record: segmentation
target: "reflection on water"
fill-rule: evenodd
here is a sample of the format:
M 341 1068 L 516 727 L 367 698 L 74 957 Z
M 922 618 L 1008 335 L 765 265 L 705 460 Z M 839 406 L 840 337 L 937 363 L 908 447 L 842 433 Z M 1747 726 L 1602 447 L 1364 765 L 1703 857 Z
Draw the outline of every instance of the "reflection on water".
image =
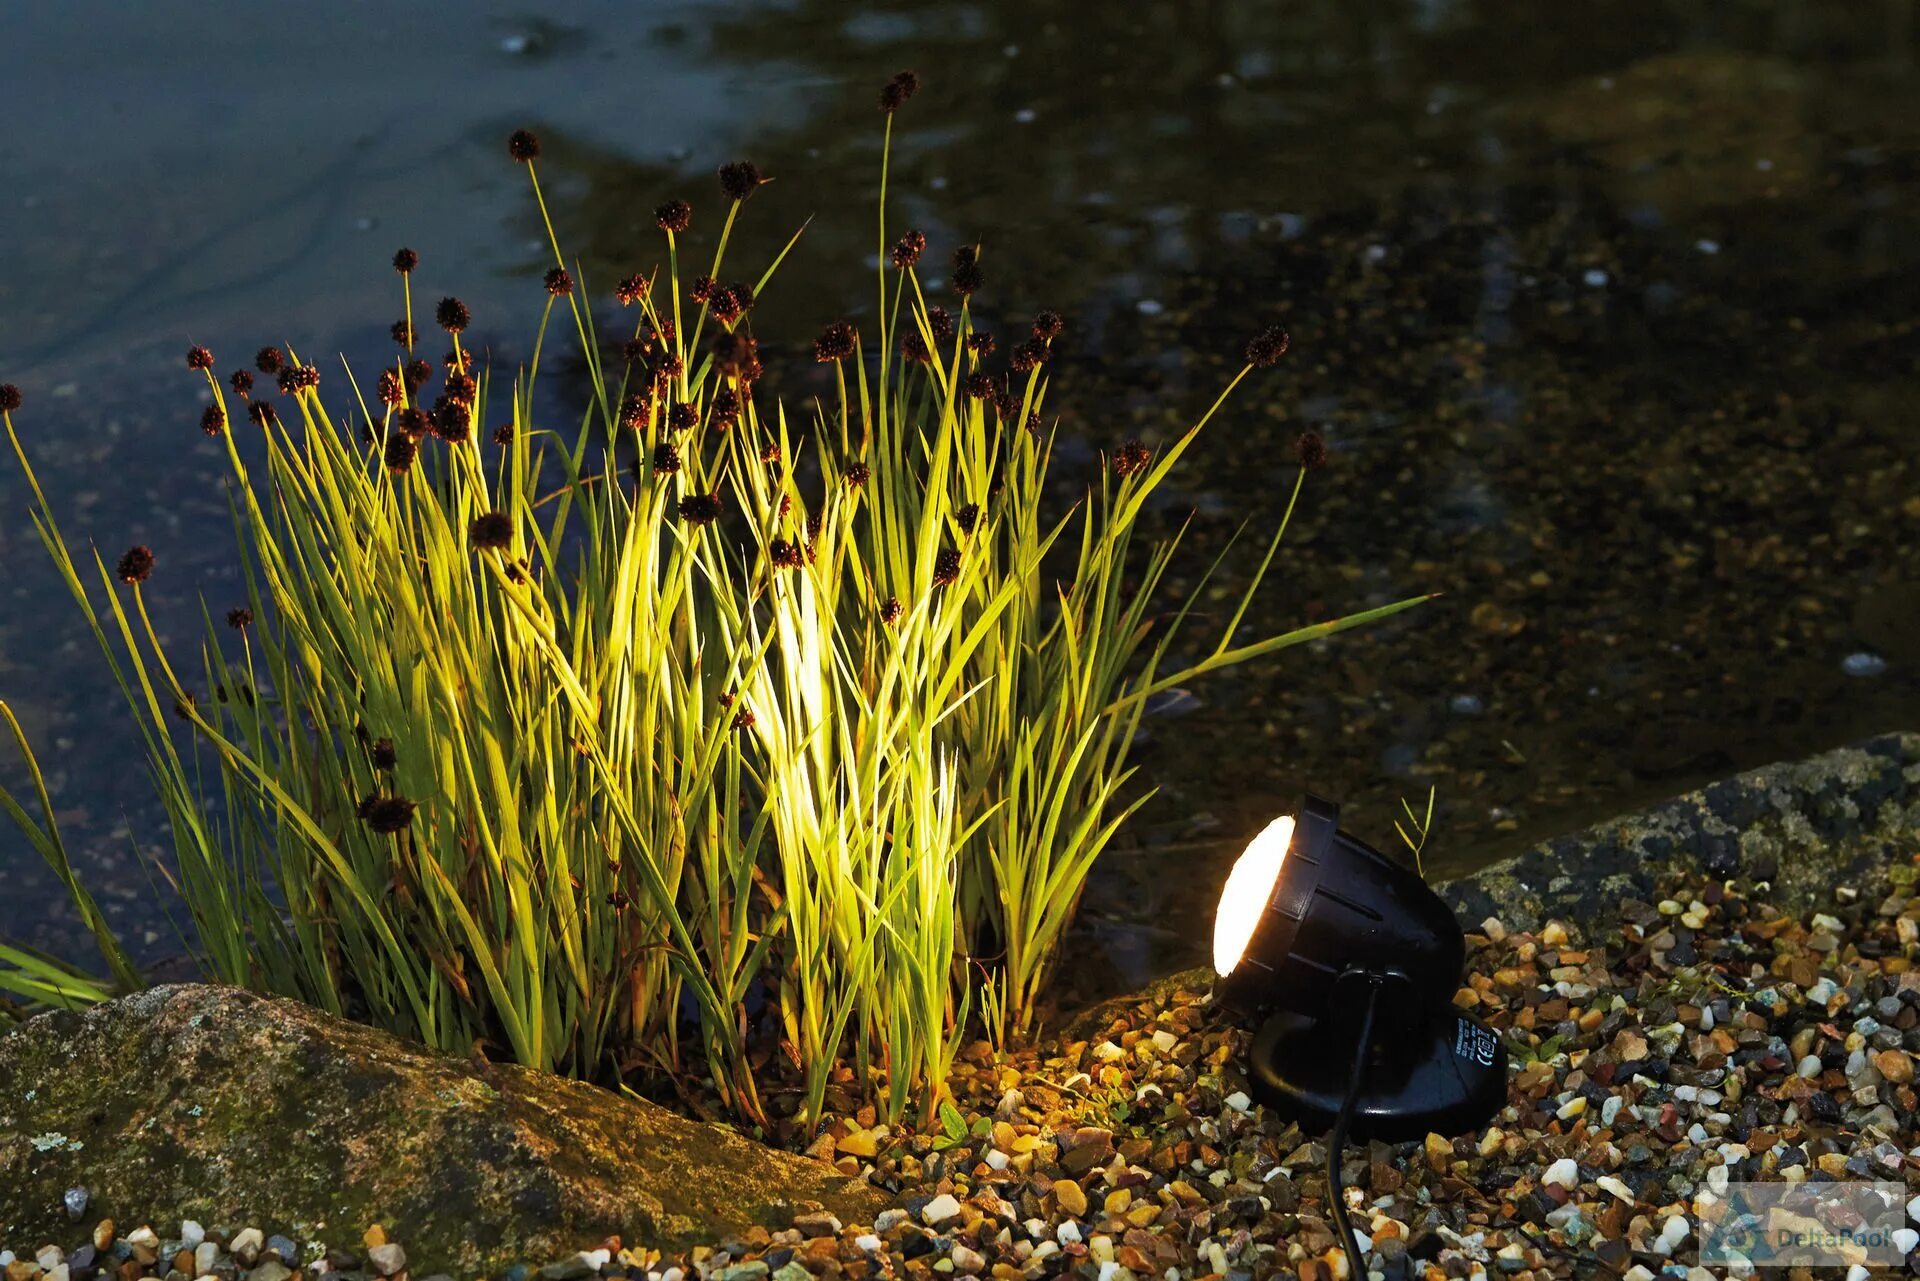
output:
M 816 214 L 755 318 L 774 353 L 863 306 L 880 135 L 872 90 L 897 66 L 917 67 L 928 87 L 901 118 L 893 214 L 947 248 L 962 237 L 986 242 L 986 312 L 1004 330 L 1045 304 L 1071 316 L 1054 394 L 1070 458 L 1167 430 L 1217 389 L 1246 332 L 1277 318 L 1294 330 L 1295 354 L 1206 436 L 1167 528 L 1193 514 L 1188 564 L 1204 567 L 1246 515 L 1270 524 L 1303 426 L 1326 432 L 1334 460 L 1310 488 L 1264 620 L 1274 628 L 1428 587 L 1448 595 L 1410 619 L 1233 674 L 1152 719 L 1144 761 L 1164 792 L 1088 896 L 1086 944 L 1124 976 L 1194 959 L 1210 892 L 1243 837 L 1308 784 L 1345 798 L 1355 827 L 1387 843 L 1399 799 L 1439 791 L 1432 861 L 1453 869 L 1719 773 L 1920 721 L 1920 505 L 1913 406 L 1920 375 L 1920 96 L 1911 5 L 1638 3 L 1553 15 L 1516 3 L 1105 6 L 828 4 L 541 7 L 540 22 L 501 4 L 468 7 L 455 27 L 434 7 L 350 7 L 274 32 L 237 4 L 126 11 L 71 5 L 20 20 L 22 123 L 1 146 L 14 195 L 0 211 L 0 367 L 33 398 L 28 424 L 79 533 L 153 544 L 173 577 L 221 603 L 230 584 L 223 511 L 177 361 L 188 339 L 234 355 L 277 340 L 374 359 L 398 302 L 385 257 L 402 241 L 423 251 L 422 287 L 467 295 L 497 360 L 519 358 L 538 305 L 536 216 L 498 142 L 512 124 L 541 127 L 550 204 L 591 285 L 653 260 L 650 209 L 668 194 L 717 213 L 711 166 L 744 153 L 775 179 L 750 203 L 738 253 L 760 262 Z M 150 920 L 122 813 L 144 843 L 161 838 L 107 685 L 36 553 L 8 477 L 0 482 L 0 691 L 27 704 L 89 857 L 109 866 L 122 915 Z M 60 946 L 71 932 L 13 836 L 0 835 L 11 927 Z M 1246 547 L 1212 588 L 1226 598 L 1253 563 Z

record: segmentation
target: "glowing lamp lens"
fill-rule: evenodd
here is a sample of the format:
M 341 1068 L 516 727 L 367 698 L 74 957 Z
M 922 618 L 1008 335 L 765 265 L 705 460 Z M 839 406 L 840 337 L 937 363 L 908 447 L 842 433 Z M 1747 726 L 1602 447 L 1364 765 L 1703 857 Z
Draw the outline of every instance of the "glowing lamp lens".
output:
M 1216 913 L 1213 946 L 1214 968 L 1223 977 L 1231 973 L 1241 958 L 1267 906 L 1294 834 L 1295 820 L 1293 816 L 1278 817 L 1258 834 L 1239 858 L 1226 881 Z

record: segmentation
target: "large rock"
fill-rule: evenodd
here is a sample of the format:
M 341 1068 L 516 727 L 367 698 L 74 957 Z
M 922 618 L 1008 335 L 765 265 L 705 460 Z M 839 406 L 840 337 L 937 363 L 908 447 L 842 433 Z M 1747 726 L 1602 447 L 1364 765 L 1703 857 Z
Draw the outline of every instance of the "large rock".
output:
M 816 1202 L 850 1222 L 869 1222 L 884 1198 L 826 1166 L 594 1087 L 512 1066 L 450 1059 L 300 1004 L 228 988 L 184 985 L 158 988 L 81 1013 L 49 1013 L 0 1036 L 0 1246 L 29 1247 L 75 1236 L 61 1199 L 75 1185 L 92 1191 L 88 1220 L 111 1216 L 124 1230 L 150 1221 L 164 1237 L 182 1218 L 283 1231 L 299 1240 L 354 1247 L 372 1223 L 405 1243 L 413 1272 L 486 1272 L 513 1262 L 545 1263 L 618 1233 L 628 1245 L 672 1246 L 722 1239 L 755 1223 L 784 1227 L 795 1209 Z

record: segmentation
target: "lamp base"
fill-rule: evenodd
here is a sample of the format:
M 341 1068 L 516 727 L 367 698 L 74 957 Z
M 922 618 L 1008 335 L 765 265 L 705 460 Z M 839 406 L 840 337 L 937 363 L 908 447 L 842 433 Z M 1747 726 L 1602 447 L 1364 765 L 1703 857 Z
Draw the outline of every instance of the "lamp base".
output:
M 1395 1142 L 1420 1138 L 1430 1132 L 1451 1136 L 1480 1128 L 1506 1102 L 1507 1054 L 1499 1037 L 1481 1021 L 1447 1007 L 1412 1027 L 1377 1027 L 1351 1123 L 1351 1133 L 1358 1138 Z M 1341 1042 L 1352 1035 L 1339 1019 L 1313 1020 L 1284 1012 L 1271 1017 L 1257 1032 L 1250 1058 L 1253 1097 L 1313 1133 L 1330 1130 L 1350 1086 L 1353 1046 Z

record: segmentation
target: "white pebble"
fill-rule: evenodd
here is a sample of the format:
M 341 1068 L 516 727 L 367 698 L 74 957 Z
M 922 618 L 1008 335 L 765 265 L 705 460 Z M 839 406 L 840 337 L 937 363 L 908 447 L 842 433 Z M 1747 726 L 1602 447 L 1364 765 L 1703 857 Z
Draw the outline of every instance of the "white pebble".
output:
M 1596 288 L 1605 286 L 1609 281 L 1608 273 L 1598 268 L 1588 270 L 1583 277 L 1584 284 Z
M 1009 1157 L 1002 1151 L 995 1149 L 987 1154 L 985 1160 L 989 1167 L 996 1171 L 1004 1171 L 1009 1166 Z
M 180 1237 L 182 1248 L 188 1250 L 196 1250 L 206 1240 L 206 1234 L 203 1225 L 193 1220 L 183 1220 L 180 1227 Z
M 1542 1181 L 1544 1185 L 1558 1185 L 1571 1190 L 1578 1184 L 1578 1163 L 1572 1158 L 1561 1158 L 1550 1165 L 1543 1176 Z
M 1910 1228 L 1903 1228 L 1894 1231 L 1891 1235 L 1893 1243 L 1903 1256 L 1911 1253 L 1920 1243 L 1920 1233 Z
M 1810 1079 L 1818 1076 L 1821 1071 L 1821 1061 L 1818 1056 L 1810 1054 L 1799 1061 L 1795 1071 L 1800 1077 Z
M 1597 1186 L 1620 1200 L 1629 1204 L 1634 1203 L 1635 1198 L 1631 1189 L 1624 1181 L 1613 1175 L 1607 1175 L 1597 1179 Z
M 1871 1276 L 1870 1270 L 1863 1265 L 1856 1264 L 1850 1267 L 1846 1275 L 1846 1281 L 1868 1281 Z
M 1611 1126 L 1614 1122 L 1624 1103 L 1623 1097 L 1617 1095 L 1610 1095 L 1602 1105 L 1600 1116 L 1602 1127 Z
M 1059 1225 L 1056 1230 L 1056 1238 L 1062 1245 L 1082 1243 L 1083 1238 L 1079 1227 L 1076 1222 L 1069 1220 Z
M 941 1194 L 928 1203 L 921 1211 L 922 1221 L 931 1226 L 939 1224 L 958 1215 L 960 1211 L 960 1205 L 956 1198 L 950 1194 Z
M 856 1247 L 866 1253 L 872 1253 L 881 1249 L 884 1243 L 879 1236 L 869 1233 L 856 1237 L 855 1242 Z
M 1235 1111 L 1244 1113 L 1250 1110 L 1252 1103 L 1248 1095 L 1242 1091 L 1236 1091 L 1224 1099 L 1225 1106 Z

